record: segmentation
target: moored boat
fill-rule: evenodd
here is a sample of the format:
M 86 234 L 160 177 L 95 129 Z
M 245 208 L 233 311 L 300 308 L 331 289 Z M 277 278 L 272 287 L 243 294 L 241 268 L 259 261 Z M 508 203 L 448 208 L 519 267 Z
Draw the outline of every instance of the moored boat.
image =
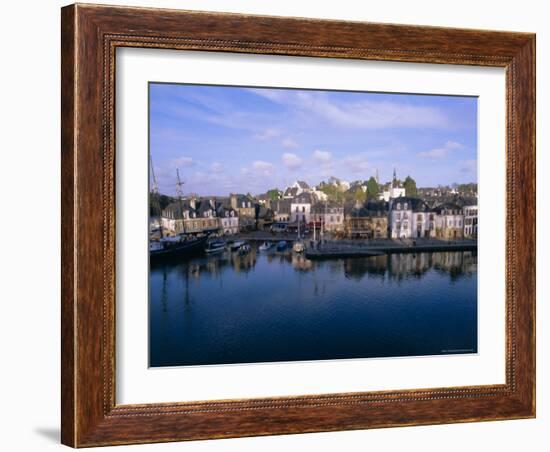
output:
M 243 255 L 247 254 L 251 251 L 251 247 L 248 243 L 244 243 L 239 249 L 238 251 L 239 255 Z
M 262 251 L 266 251 L 270 249 L 274 246 L 274 243 L 272 242 L 268 242 L 266 241 L 259 246 L 259 250 Z
M 214 240 L 206 244 L 205 252 L 208 254 L 212 254 L 222 252 L 225 250 L 226 245 L 224 241 L 217 239 L 219 240 Z
M 235 241 L 229 245 L 229 248 L 233 251 L 237 251 L 247 242 L 238 240 L 239 241 Z
M 184 258 L 202 252 L 208 237 L 176 236 L 178 237 L 165 237 L 157 241 L 151 241 L 149 245 L 149 254 L 151 264 L 167 260 Z
M 285 250 L 287 247 L 287 242 L 283 240 L 277 243 L 277 250 L 280 251 Z
M 296 241 L 293 245 L 293 251 L 297 253 L 301 253 L 305 251 L 305 244 L 300 240 L 298 241 Z

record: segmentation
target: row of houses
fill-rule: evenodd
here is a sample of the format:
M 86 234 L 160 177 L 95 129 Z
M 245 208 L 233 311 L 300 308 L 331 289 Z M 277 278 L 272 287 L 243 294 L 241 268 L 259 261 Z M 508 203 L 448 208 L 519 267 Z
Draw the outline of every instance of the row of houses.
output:
M 200 233 L 213 232 L 232 235 L 248 229 L 253 229 L 256 225 L 256 215 L 257 205 L 252 197 L 245 195 L 231 195 L 226 198 L 201 198 L 193 197 L 179 200 L 170 204 L 162 211 L 161 222 L 163 230 L 170 235 L 186 233 Z
M 162 226 L 168 234 L 210 232 L 217 232 L 227 236 L 256 229 L 266 229 L 275 224 L 283 225 L 289 230 L 320 230 L 352 238 L 434 238 L 453 239 L 467 237 L 477 237 L 478 219 L 477 199 L 458 198 L 438 203 L 429 203 L 419 198 L 402 196 L 386 200 L 349 203 L 338 203 L 319 199 L 311 192 L 303 191 L 292 198 L 261 202 L 249 195 L 234 194 L 224 198 L 183 199 L 170 204 L 162 213 Z

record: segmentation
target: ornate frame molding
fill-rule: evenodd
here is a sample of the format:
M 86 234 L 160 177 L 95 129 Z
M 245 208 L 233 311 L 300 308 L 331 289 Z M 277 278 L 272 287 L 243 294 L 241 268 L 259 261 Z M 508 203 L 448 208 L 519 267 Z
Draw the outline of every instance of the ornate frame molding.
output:
M 84 5 L 72 5 L 62 9 L 62 351 L 62 442 L 73 447 L 319 431 L 534 417 L 535 410 L 535 36 L 528 34 L 287 18 Z M 115 404 L 115 134 L 115 68 L 117 47 L 140 47 L 227 52 L 255 53 L 506 67 L 507 142 L 506 293 L 506 384 L 499 385 L 252 399 L 121 406 Z

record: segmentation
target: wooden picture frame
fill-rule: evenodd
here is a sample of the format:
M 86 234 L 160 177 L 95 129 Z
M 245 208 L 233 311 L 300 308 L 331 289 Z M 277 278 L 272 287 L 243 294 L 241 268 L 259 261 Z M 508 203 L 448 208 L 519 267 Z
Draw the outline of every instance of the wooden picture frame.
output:
M 534 34 L 288 18 L 75 4 L 62 8 L 62 382 L 62 443 L 75 447 L 187 440 L 461 422 L 528 418 L 535 417 L 535 38 Z M 115 50 L 119 47 L 137 47 L 357 59 L 502 67 L 506 69 L 506 192 L 506 383 L 501 385 L 461 387 L 200 402 L 181 402 L 123 406 L 115 404 L 115 104 Z

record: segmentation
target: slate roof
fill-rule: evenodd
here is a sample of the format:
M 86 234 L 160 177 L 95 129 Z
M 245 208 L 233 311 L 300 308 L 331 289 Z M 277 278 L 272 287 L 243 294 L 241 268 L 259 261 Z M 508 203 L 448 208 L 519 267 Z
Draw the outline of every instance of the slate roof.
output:
M 353 203 L 348 203 L 345 208 L 346 216 L 358 218 L 361 217 L 383 217 L 387 216 L 389 205 L 386 201 L 369 201 L 361 204 Z
M 292 202 L 296 204 L 311 204 L 313 201 L 312 196 L 309 192 L 304 192 L 300 194 L 296 196 L 295 196 Z
M 196 211 L 191 206 L 189 200 L 183 199 L 183 200 L 170 203 L 162 212 L 162 217 L 168 217 L 168 213 L 170 213 L 171 218 L 178 219 L 183 218 L 183 212 L 187 212 L 187 211 L 191 213 Z
M 292 187 L 288 187 L 285 191 L 283 196 L 288 198 L 289 197 L 295 197 L 298 192 L 298 188 L 296 187 L 290 188 Z
M 290 214 L 291 206 L 291 200 L 287 199 L 282 199 L 284 200 L 278 200 L 271 203 L 272 210 L 277 213 L 280 214 Z
M 411 210 L 414 212 L 426 212 L 431 210 L 429 205 L 426 202 L 419 198 L 404 196 L 406 197 L 399 197 L 392 200 L 391 209 L 396 210 L 397 203 L 400 203 L 403 209 L 404 204 L 407 203 L 407 210 Z
M 447 202 L 440 204 L 433 209 L 436 213 L 441 214 L 445 211 L 450 211 L 450 210 L 454 211 L 458 211 L 462 214 L 462 207 L 455 203 L 450 202 Z

